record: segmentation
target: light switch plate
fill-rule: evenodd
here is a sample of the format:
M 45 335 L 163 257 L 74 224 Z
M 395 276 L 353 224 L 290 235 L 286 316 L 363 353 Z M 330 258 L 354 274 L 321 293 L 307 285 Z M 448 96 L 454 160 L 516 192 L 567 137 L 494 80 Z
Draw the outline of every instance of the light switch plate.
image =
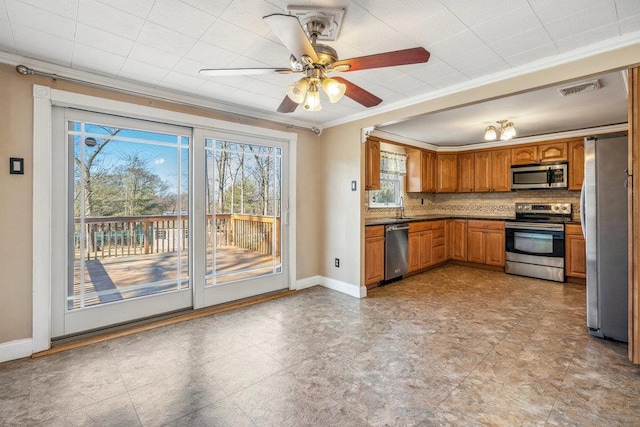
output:
M 14 157 L 10 158 L 10 174 L 24 174 L 24 159 L 22 158 L 12 158 Z

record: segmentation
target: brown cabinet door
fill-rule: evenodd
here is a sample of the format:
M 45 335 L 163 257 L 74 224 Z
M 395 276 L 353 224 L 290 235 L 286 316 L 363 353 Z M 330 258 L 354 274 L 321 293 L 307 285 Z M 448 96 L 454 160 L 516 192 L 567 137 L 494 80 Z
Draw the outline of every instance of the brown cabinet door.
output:
M 467 239 L 467 261 L 471 262 L 480 263 L 484 263 L 486 258 L 485 253 L 485 230 L 481 229 L 468 228 Z
M 436 172 L 437 176 L 436 189 L 437 193 L 456 192 L 457 190 L 457 154 L 436 154 L 437 163 Z
M 432 230 L 420 232 L 420 268 L 425 268 L 433 264 L 432 255 Z
M 569 142 L 568 146 L 569 178 L 568 190 L 581 190 L 584 178 L 584 140 L 580 139 L 580 140 Z
M 509 149 L 504 149 L 502 150 L 496 150 L 491 152 L 490 170 L 491 180 L 491 190 L 497 192 L 504 192 L 511 191 L 510 175 L 511 157 L 511 153 Z M 476 157 L 476 170 L 478 167 L 478 162 Z
M 567 142 L 557 142 L 553 143 L 542 144 L 538 145 L 538 162 L 552 162 L 567 161 Z
M 384 279 L 384 237 L 376 237 L 365 240 L 365 284 L 369 285 L 380 281 Z
M 420 269 L 420 233 L 409 233 L 408 240 L 408 271 L 412 272 Z
M 427 151 L 422 151 L 422 192 L 436 192 L 436 153 Z
M 582 278 L 586 278 L 586 247 L 584 238 L 580 235 L 567 234 L 565 237 L 566 248 L 565 246 L 566 272 L 566 276 Z
M 485 254 L 485 263 L 489 265 L 501 266 L 505 266 L 505 235 L 504 231 L 489 230 L 485 232 L 485 243 L 486 247 Z
M 533 164 L 538 163 L 538 147 L 534 145 L 534 146 L 515 147 L 511 149 L 511 165 L 522 165 Z
M 467 220 L 452 220 L 450 228 L 451 236 L 451 259 L 462 261 L 467 261 Z
M 492 159 L 490 151 L 483 151 L 474 153 L 474 192 L 487 192 L 492 191 L 491 178 L 492 172 L 492 164 L 491 166 Z
M 365 161 L 366 165 L 365 170 L 365 190 L 380 190 L 380 143 L 376 140 L 367 140 L 366 143 Z
M 466 154 L 459 154 L 457 157 L 458 161 L 457 172 L 458 181 L 457 188 L 457 192 L 474 192 L 474 153 L 468 153 Z

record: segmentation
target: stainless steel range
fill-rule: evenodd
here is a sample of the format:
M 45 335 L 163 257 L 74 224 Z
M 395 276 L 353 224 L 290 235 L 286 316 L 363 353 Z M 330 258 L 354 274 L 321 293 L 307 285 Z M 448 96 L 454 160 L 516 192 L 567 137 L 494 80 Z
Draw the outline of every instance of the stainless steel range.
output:
M 515 208 L 516 214 L 515 221 L 509 221 L 505 223 L 506 247 L 506 259 L 505 272 L 513 274 L 561 282 L 565 282 L 565 238 L 564 223 L 571 220 L 571 203 L 517 203 Z

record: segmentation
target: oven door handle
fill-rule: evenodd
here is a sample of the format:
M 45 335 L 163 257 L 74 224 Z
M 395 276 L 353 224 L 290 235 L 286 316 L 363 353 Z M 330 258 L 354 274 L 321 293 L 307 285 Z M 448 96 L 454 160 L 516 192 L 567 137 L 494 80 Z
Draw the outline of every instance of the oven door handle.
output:
M 508 222 L 504 224 L 506 229 L 527 230 L 536 230 L 545 231 L 560 232 L 564 231 L 564 224 L 556 224 L 534 223 L 526 223 Z
M 552 170 L 550 166 L 547 171 L 547 183 L 550 188 L 552 184 Z

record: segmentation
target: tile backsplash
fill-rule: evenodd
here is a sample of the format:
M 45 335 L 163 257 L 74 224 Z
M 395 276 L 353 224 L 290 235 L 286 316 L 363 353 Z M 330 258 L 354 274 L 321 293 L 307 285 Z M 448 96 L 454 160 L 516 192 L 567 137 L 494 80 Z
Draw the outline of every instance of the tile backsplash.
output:
M 580 191 L 552 190 L 531 190 L 522 191 L 491 193 L 410 193 L 404 195 L 406 216 L 436 215 L 473 216 L 501 218 L 515 216 L 515 206 L 516 202 L 540 203 L 559 202 L 572 204 L 572 215 L 574 220 L 579 220 L 580 216 L 579 208 L 580 196 Z M 364 191 L 365 219 L 373 219 L 399 216 L 399 208 L 386 209 L 374 208 L 367 208 L 368 192 Z

